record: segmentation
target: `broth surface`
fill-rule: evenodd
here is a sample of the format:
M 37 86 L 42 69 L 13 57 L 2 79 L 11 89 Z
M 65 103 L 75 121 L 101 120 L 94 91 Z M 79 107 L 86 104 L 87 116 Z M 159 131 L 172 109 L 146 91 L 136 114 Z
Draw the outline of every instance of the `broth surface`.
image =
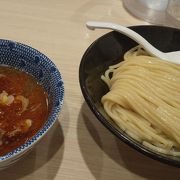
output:
M 36 79 L 30 75 L 24 72 L 17 70 L 13 68 L 0 66 L 0 156 L 4 155 L 9 152 L 13 150 L 19 146 L 23 144 L 33 136 L 39 131 L 46 121 L 48 117 L 48 96 L 43 87 L 39 85 Z

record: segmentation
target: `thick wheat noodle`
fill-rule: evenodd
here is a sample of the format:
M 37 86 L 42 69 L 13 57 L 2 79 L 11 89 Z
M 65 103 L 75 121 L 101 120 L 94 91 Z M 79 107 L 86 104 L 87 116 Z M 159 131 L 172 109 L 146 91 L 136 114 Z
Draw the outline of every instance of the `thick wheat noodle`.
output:
M 139 117 L 136 117 L 136 113 L 134 117 L 132 113 L 133 112 L 128 112 L 127 115 L 128 113 L 127 117 L 129 121 L 134 123 L 141 131 L 144 131 L 144 134 L 143 135 L 147 136 L 149 137 L 147 138 L 151 139 L 154 138 L 158 140 L 161 144 L 162 143 L 166 144 L 168 142 L 163 139 L 165 138 L 163 138 L 159 135 L 157 134 L 156 130 L 153 129 L 150 125 L 151 124 L 147 124 L 145 120 L 144 122 L 139 115 Z M 173 145 L 174 144 L 170 139 L 168 144 L 172 143 L 171 144 Z M 120 108 L 117 108 L 117 111 L 123 111 L 122 109 L 120 110 Z M 151 135 L 151 137 L 147 135 L 149 134 L 150 135 Z M 118 112 L 120 113 L 122 112 Z M 147 133 L 148 133 L 148 134 L 145 134 Z M 177 143 L 176 144 L 177 146 Z
M 180 82 L 180 80 L 177 80 L 175 81 L 177 82 L 173 82 L 172 80 L 164 78 L 162 75 L 163 74 L 153 73 L 156 75 L 154 75 L 156 78 L 157 79 L 161 80 L 162 85 L 166 86 L 170 88 L 178 88 L 178 86 L 177 81 L 178 81 Z M 122 75 L 120 76 L 126 75 L 136 75 L 136 77 L 142 77 L 142 75 L 144 76 L 143 79 L 143 80 L 146 79 L 146 80 L 156 84 L 158 84 L 158 81 L 156 81 L 154 82 L 152 78 L 150 78 L 146 77 L 146 76 L 145 72 L 144 74 L 142 74 L 142 72 L 138 74 L 137 71 L 138 73 L 138 69 L 135 67 L 131 69 L 133 69 L 133 70 L 125 72 L 122 71 L 122 69 L 119 73 Z M 112 78 L 112 84 L 118 77 L 118 73 L 114 73 L 114 74 L 116 78 Z M 149 76 L 153 76 L 153 74 L 152 72 L 147 72 Z M 180 92 L 180 90 L 177 91 Z M 122 74 L 123 72 L 123 75 Z
M 118 117 L 117 122 L 118 123 L 123 124 L 125 128 L 123 129 L 126 130 L 134 130 L 135 129 L 134 133 L 140 134 L 143 141 L 143 135 L 148 138 L 146 139 L 150 139 L 155 138 L 159 141 L 158 142 L 165 144 L 167 146 L 172 146 L 173 144 L 173 142 L 169 140 L 170 141 L 165 140 L 160 136 L 158 136 L 154 129 L 150 126 L 147 126 L 144 122 L 142 126 L 141 122 L 142 124 L 142 121 L 140 122 L 138 122 L 140 118 L 139 116 L 139 119 L 135 119 L 134 122 L 137 125 L 142 127 L 139 129 L 138 129 L 132 124 L 134 123 L 130 124 L 127 124 L 130 119 L 128 116 L 128 120 L 126 119 L 127 120 L 122 119 L 123 117 L 121 116 L 120 120 Z M 140 130 L 142 130 L 149 133 L 152 137 L 152 138 L 145 133 L 143 134 L 143 132 Z M 113 114 L 112 117 L 114 116 L 115 120 L 117 117 L 113 111 L 112 109 Z M 134 126 L 135 128 L 133 129 L 132 126 Z M 129 114 L 128 112 L 127 114 Z M 131 120 L 133 120 L 132 118 Z M 123 121 L 124 120 L 124 123 Z
M 163 61 L 155 57 L 152 57 L 145 52 L 140 46 L 138 46 L 128 51 L 124 56 L 124 61 L 110 67 L 101 78 L 109 86 L 109 92 L 103 96 L 101 100 L 106 112 L 118 126 L 130 136 L 149 148 L 160 153 L 176 156 L 180 156 L 180 66 L 178 65 Z
M 167 93 L 165 92 L 164 91 L 160 92 L 161 91 L 156 92 L 155 89 L 151 88 L 151 86 L 146 86 L 145 87 L 146 83 L 140 83 L 137 81 L 136 87 L 133 87 L 133 82 L 130 78 L 127 82 L 127 79 L 122 79 L 124 80 L 119 81 L 119 84 L 127 86 L 132 86 L 128 88 L 133 88 L 133 90 L 140 94 L 144 94 L 141 96 L 145 98 L 152 103 L 156 104 L 157 106 L 157 102 L 167 104 L 171 104 L 173 108 L 174 107 L 180 108 L 180 104 L 177 102 L 176 104 L 177 97 L 170 94 L 169 94 L 169 98 L 168 101 L 166 96 L 168 92 L 169 93 L 171 92 L 168 91 Z M 149 91 L 145 91 L 148 87 Z M 154 96 L 155 94 L 155 96 L 152 97 L 152 92 Z M 113 90 L 113 87 L 110 89 Z M 140 90 L 142 91 L 139 91 Z M 176 112 L 176 109 L 175 110 Z
M 165 131 L 169 131 L 169 134 L 172 134 L 174 130 L 175 131 L 177 130 L 175 129 L 172 131 L 171 130 L 171 126 L 169 127 L 167 127 L 167 123 L 162 124 L 162 122 L 157 120 L 159 119 L 158 118 L 156 114 L 153 114 L 153 111 L 155 111 L 155 108 L 149 108 L 150 106 L 150 104 L 145 101 L 140 96 L 135 97 L 139 100 L 135 101 L 133 102 L 135 103 L 129 103 L 132 102 L 134 97 L 133 97 L 132 98 L 132 93 L 133 95 L 134 96 L 136 96 L 136 94 L 134 94 L 133 93 L 135 92 L 131 92 L 131 94 L 128 94 L 127 90 L 124 91 L 126 92 L 124 92 L 120 91 L 122 92 L 119 93 L 124 94 L 129 97 L 126 99 L 129 104 L 131 105 L 131 109 L 133 109 L 133 111 L 137 113 L 143 115 L 141 116 L 146 118 L 145 119 L 149 118 L 149 122 L 150 121 L 152 125 L 157 126 L 162 126 L 162 129 Z M 122 102 L 118 102 L 118 98 L 115 97 L 113 100 L 113 101 L 117 103 L 121 103 Z M 142 109 L 149 109 L 147 108 L 151 109 L 148 111 L 142 111 Z M 113 96 L 109 97 L 109 101 L 110 100 L 112 101 Z M 180 132 L 177 131 L 177 133 L 180 133 Z M 177 127 L 173 127 L 175 128 Z

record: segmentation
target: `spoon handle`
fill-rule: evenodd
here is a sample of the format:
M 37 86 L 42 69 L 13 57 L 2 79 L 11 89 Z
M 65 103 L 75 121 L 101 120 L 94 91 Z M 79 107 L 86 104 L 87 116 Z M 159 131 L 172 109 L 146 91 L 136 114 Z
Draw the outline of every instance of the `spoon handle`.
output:
M 126 27 L 122 26 L 118 24 L 111 23 L 105 22 L 92 21 L 88 21 L 86 24 L 86 25 L 89 29 L 93 30 L 97 28 L 102 29 L 109 29 L 114 30 L 123 34 L 129 37 L 135 41 L 139 44 L 143 46 L 142 47 L 152 55 L 157 57 L 161 57 L 159 58 L 164 59 L 165 54 L 154 47 L 145 39 L 140 35 L 134 31 Z

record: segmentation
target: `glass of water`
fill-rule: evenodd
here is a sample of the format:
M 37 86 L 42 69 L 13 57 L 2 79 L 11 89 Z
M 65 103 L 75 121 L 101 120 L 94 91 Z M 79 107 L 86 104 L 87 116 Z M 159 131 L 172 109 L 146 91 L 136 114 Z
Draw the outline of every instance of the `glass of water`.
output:
M 167 18 L 169 21 L 170 22 L 175 25 L 179 28 L 180 28 L 180 0 L 169 0 L 169 2 L 167 8 Z

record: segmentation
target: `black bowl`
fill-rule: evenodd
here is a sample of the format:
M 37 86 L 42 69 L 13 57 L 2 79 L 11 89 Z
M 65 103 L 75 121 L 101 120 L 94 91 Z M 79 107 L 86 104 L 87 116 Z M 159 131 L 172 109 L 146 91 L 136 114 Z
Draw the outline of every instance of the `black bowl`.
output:
M 82 58 L 79 69 L 79 79 L 82 92 L 86 101 L 88 105 L 99 121 L 120 139 L 126 143 L 133 148 L 146 155 L 156 160 L 175 166 L 180 167 L 180 157 L 175 157 L 158 153 L 151 150 L 134 140 L 124 132 L 109 118 L 105 112 L 101 103 L 101 97 L 109 90 L 105 84 L 100 78 L 101 76 L 109 66 L 118 63 L 123 56 L 125 52 L 136 45 L 138 44 L 123 34 L 113 31 L 106 34 L 95 41 L 90 46 L 86 51 Z M 153 45 L 160 50 L 164 52 L 180 50 L 180 30 L 168 27 L 154 26 L 147 25 L 149 26 L 137 26 L 129 27 L 140 34 L 145 38 Z

